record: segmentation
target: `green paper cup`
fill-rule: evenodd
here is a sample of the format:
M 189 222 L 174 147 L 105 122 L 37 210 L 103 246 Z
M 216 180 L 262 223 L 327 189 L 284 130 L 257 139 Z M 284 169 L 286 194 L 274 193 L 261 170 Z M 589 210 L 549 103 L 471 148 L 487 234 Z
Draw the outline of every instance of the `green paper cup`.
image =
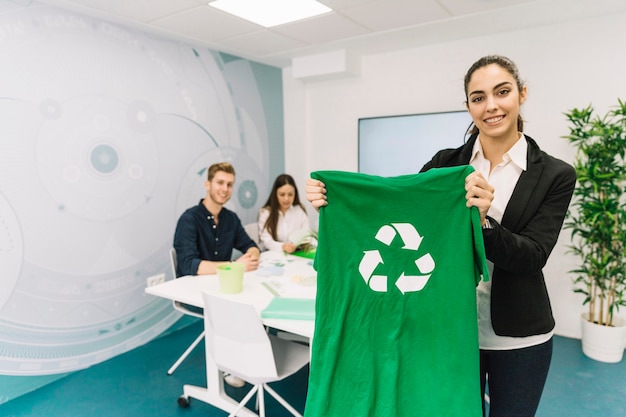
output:
M 233 262 L 217 266 L 217 273 L 219 281 L 220 292 L 226 294 L 231 294 L 238 293 L 242 291 L 243 278 L 245 269 L 244 264 Z

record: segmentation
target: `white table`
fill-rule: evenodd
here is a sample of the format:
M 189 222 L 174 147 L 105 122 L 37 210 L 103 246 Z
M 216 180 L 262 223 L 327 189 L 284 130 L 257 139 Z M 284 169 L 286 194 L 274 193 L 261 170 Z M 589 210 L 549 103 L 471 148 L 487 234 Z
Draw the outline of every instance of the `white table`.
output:
M 203 308 L 202 292 L 207 293 L 236 301 L 253 305 L 259 315 L 277 293 L 284 297 L 315 298 L 315 272 L 309 259 L 270 252 L 264 252 L 261 257 L 261 263 L 259 270 L 245 273 L 242 292 L 235 294 L 222 294 L 219 290 L 219 283 L 217 275 L 185 276 L 146 288 L 145 292 L 152 295 L 181 302 Z M 238 403 L 224 392 L 223 376 L 209 354 L 206 354 L 206 365 L 207 387 L 183 385 L 183 397 L 187 398 L 192 397 L 208 403 L 225 411 L 232 412 Z M 314 328 L 313 320 L 261 319 L 265 325 L 279 330 L 303 336 L 312 339 Z M 244 407 L 237 415 L 255 416 L 257 415 Z M 266 272 L 275 271 L 284 271 L 279 275 L 266 275 Z

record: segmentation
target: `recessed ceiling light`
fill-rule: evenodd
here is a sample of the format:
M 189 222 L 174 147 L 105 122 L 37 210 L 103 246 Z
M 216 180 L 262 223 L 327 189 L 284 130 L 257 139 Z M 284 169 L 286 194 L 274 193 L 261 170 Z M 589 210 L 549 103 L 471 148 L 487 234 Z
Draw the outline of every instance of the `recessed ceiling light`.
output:
M 313 0 L 217 0 L 207 4 L 213 7 L 266 27 L 270 27 L 303 19 L 332 11 L 332 9 L 317 1 Z

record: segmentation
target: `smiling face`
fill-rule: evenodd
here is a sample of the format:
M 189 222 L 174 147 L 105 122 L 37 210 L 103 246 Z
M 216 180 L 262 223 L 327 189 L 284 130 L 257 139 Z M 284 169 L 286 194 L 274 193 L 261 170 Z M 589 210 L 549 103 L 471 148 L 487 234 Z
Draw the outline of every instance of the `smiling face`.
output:
M 279 204 L 280 210 L 284 212 L 288 210 L 294 202 L 295 194 L 295 189 L 291 184 L 286 184 L 276 189 L 276 193 L 277 199 Z
M 516 141 L 518 137 L 518 119 L 521 105 L 526 99 L 526 86 L 519 87 L 518 81 L 508 70 L 497 64 L 492 63 L 477 69 L 472 73 L 466 88 L 467 96 L 467 107 L 475 125 L 480 132 L 481 140 Z
M 218 205 L 224 205 L 229 200 L 232 195 L 235 178 L 234 174 L 223 171 L 217 171 L 211 180 L 205 182 L 205 187 L 207 191 L 207 197 L 214 203 Z

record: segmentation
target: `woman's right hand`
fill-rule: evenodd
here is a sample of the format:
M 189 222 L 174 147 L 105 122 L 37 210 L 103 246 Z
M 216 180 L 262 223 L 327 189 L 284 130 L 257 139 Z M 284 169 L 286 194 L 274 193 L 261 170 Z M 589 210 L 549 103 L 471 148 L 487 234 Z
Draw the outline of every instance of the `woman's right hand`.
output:
M 325 184 L 321 181 L 310 178 L 306 179 L 306 185 L 305 189 L 306 193 L 306 198 L 313 206 L 317 210 L 322 207 L 328 204 L 326 194 Z
M 478 208 L 480 215 L 481 226 L 485 224 L 488 211 L 494 198 L 494 187 L 490 185 L 479 171 L 474 171 L 466 177 L 465 181 L 466 197 L 466 206 L 470 207 L 474 206 Z
M 284 253 L 290 254 L 296 251 L 297 247 L 294 243 L 288 242 L 286 242 L 282 244 L 282 249 Z

